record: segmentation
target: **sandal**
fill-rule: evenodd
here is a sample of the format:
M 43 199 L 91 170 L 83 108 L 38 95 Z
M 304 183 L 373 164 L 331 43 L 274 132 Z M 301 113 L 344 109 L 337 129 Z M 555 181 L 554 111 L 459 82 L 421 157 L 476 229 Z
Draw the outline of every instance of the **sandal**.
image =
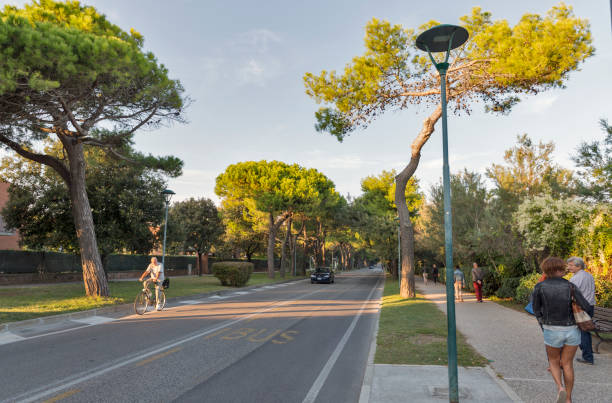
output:
M 565 403 L 567 398 L 567 392 L 564 390 L 560 390 L 562 391 L 559 391 L 556 402 L 559 403 Z

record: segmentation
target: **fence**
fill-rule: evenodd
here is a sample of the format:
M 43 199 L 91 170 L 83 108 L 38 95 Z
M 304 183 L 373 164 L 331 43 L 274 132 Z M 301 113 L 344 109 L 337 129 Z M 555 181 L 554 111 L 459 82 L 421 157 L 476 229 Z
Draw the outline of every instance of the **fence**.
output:
M 20 251 L 0 250 L 0 274 L 54 273 L 78 273 L 82 272 L 80 256 L 78 255 L 55 252 L 42 252 Z M 129 271 L 136 270 L 144 270 L 150 262 L 151 255 L 118 255 L 113 254 L 107 256 L 104 260 L 104 266 L 107 272 Z M 186 269 L 190 263 L 195 268 L 196 259 L 195 256 L 166 256 L 165 261 L 165 265 L 168 270 L 179 270 Z M 161 256 L 156 257 L 161 261 Z

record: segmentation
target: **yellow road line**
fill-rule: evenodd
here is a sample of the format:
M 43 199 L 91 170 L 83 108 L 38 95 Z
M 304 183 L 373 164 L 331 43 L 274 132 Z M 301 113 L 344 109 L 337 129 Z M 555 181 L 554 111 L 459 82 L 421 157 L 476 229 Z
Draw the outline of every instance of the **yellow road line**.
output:
M 73 389 L 49 399 L 44 401 L 43 403 L 54 403 L 80 392 L 80 390 L 74 389 Z
M 178 347 L 173 349 L 172 349 L 160 354 L 153 356 L 138 363 L 136 366 L 141 366 L 149 363 L 156 360 L 164 357 L 178 351 L 182 349 L 183 348 Z

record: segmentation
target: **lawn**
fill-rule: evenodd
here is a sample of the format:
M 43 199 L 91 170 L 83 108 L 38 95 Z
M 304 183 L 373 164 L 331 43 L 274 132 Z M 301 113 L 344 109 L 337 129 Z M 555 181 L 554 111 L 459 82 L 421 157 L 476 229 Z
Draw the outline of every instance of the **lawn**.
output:
M 84 296 L 84 287 L 82 283 L 56 284 L 23 288 L 0 288 L 0 323 L 17 321 L 58 314 L 85 310 L 118 304 L 131 303 L 141 288 L 140 284 L 135 281 L 110 281 L 109 285 L 112 298 L 90 298 Z M 232 288 L 221 286 L 217 278 L 210 276 L 200 277 L 172 277 L 170 287 L 166 292 L 167 298 L 186 296 Z M 277 273 L 275 279 L 269 279 L 266 273 L 254 273 L 248 282 L 247 286 L 271 283 L 282 281 Z M 294 277 L 287 275 L 285 281 Z
M 387 277 L 385 285 L 380 317 L 375 363 L 380 364 L 443 365 L 447 365 L 447 326 L 446 315 L 442 312 L 431 302 L 420 295 L 413 299 L 402 299 L 399 295 L 398 282 Z M 483 366 L 487 364 L 487 360 L 466 343 L 464 336 L 457 332 L 458 366 Z

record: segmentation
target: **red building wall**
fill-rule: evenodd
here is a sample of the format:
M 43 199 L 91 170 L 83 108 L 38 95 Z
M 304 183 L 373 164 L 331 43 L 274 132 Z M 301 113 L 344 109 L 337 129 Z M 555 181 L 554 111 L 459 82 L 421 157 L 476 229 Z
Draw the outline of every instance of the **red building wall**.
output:
M 20 250 L 19 243 L 18 245 L 19 237 L 18 232 L 10 229 L 5 228 L 4 218 L 0 214 L 0 250 Z M 4 182 L 0 182 L 0 210 L 5 206 L 8 201 L 8 192 L 9 184 Z

